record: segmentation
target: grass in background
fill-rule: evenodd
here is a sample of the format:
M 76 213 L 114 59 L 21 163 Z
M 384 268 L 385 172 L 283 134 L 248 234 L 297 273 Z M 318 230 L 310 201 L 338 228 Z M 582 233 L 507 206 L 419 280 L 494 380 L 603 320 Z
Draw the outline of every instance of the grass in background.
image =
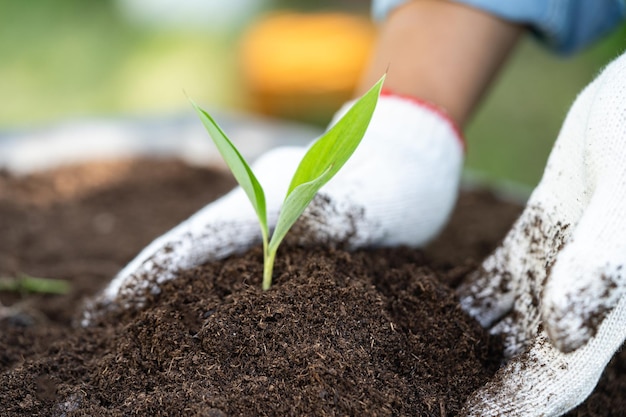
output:
M 160 31 L 131 27 L 119 14 L 111 1 L 41 0 L 36 2 L 18 2 L 4 1 L 0 3 L 0 93 L 0 128 L 17 126 L 79 116 L 91 115 L 169 111 L 189 108 L 182 89 L 191 90 L 200 101 L 220 105 L 232 104 L 237 98 L 233 91 L 234 78 L 233 63 L 227 37 L 208 32 Z

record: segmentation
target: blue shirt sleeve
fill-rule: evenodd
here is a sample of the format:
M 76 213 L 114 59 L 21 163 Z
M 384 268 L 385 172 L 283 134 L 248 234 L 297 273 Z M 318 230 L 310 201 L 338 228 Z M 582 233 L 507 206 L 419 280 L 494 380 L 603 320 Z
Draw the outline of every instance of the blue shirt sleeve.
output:
M 528 25 L 530 29 L 546 46 L 555 51 L 564 54 L 574 52 L 586 46 L 609 32 L 626 18 L 626 0 L 453 0 L 460 3 L 480 9 L 506 20 Z M 382 19 L 393 9 L 408 0 L 372 0 L 372 13 L 375 19 Z

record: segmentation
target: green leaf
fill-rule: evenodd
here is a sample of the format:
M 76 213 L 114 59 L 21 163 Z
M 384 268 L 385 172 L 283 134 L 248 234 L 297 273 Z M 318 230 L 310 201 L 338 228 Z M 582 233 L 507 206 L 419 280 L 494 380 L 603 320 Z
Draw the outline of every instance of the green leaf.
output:
M 354 104 L 338 122 L 333 126 L 312 145 L 301 161 L 293 177 L 287 193 L 289 195 L 296 187 L 319 177 L 331 168 L 329 180 L 339 171 L 350 157 L 359 144 L 364 135 L 376 106 L 385 76 L 383 76 L 372 88 L 359 99 Z
M 34 277 L 26 274 L 21 274 L 14 278 L 10 277 L 0 278 L 0 291 L 8 291 L 26 293 L 57 294 L 67 294 L 71 289 L 71 285 L 68 281 L 58 279 Z
M 288 231 L 312 200 L 319 189 L 329 181 L 344 165 L 356 149 L 365 133 L 375 109 L 385 76 L 384 76 L 351 107 L 344 116 L 311 146 L 301 161 L 293 177 L 280 213 L 278 221 L 270 242 L 270 251 L 275 251 Z
M 198 114 L 202 122 L 235 178 L 250 200 L 258 216 L 262 231 L 264 243 L 267 242 L 269 232 L 268 228 L 265 197 L 263 189 L 248 164 L 238 150 L 211 116 L 197 105 L 194 101 L 190 99 L 191 103 Z

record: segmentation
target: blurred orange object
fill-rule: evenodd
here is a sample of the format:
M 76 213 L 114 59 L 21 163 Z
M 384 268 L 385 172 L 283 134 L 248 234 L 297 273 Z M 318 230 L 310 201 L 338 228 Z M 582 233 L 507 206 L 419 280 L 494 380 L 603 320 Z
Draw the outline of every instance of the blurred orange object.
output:
M 350 99 L 371 51 L 375 37 L 375 28 L 367 17 L 340 13 L 308 13 L 282 12 L 268 15 L 253 24 L 242 38 L 240 53 L 243 79 L 255 110 L 270 115 L 326 124 L 331 116 L 346 100 Z

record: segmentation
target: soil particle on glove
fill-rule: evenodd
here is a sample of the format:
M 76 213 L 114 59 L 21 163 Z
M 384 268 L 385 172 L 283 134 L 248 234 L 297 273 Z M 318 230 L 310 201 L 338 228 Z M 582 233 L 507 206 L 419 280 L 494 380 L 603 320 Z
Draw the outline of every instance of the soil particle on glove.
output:
M 226 174 L 186 166 L 176 161 L 142 160 L 92 164 L 26 177 L 0 176 L 0 277 L 21 273 L 69 280 L 73 286 L 70 294 L 61 296 L 0 293 L 0 300 L 12 312 L 0 320 L 0 414 L 9 416 L 150 415 L 186 416 L 391 415 L 456 416 L 466 397 L 488 380 L 500 363 L 499 344 L 461 311 L 451 289 L 497 245 L 519 212 L 520 206 L 500 201 L 487 192 L 464 193 L 448 228 L 426 252 L 403 248 L 350 252 L 326 248 L 307 248 L 286 244 L 278 250 L 273 288 L 261 291 L 262 253 L 258 247 L 245 254 L 182 272 L 177 280 L 166 283 L 144 310 L 110 313 L 89 329 L 74 327 L 85 297 L 93 295 L 146 244 L 233 186 Z M 626 389 L 626 355 L 617 353 L 593 394 L 572 416 L 621 416 Z

